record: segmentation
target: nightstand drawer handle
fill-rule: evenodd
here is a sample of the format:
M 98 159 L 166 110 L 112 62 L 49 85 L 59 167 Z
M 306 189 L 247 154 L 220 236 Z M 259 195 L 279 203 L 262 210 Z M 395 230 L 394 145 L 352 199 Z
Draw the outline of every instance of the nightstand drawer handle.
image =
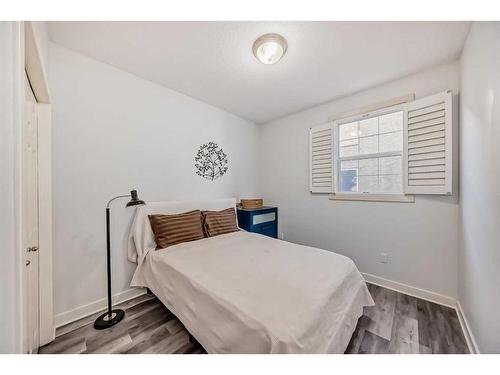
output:
M 253 215 L 253 225 L 262 224 L 262 223 L 271 222 L 276 220 L 276 214 L 275 212 L 271 212 L 269 213 L 261 214 L 257 215 Z
M 265 225 L 259 228 L 262 231 L 266 231 L 274 229 L 275 225 L 271 224 L 267 224 L 269 225 Z

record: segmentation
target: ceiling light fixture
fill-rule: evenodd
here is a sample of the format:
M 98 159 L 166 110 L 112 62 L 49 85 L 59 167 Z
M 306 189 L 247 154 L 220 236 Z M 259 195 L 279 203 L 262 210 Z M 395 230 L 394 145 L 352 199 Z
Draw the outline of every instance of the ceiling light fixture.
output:
M 285 38 L 278 34 L 271 33 L 263 35 L 256 40 L 253 45 L 253 53 L 258 60 L 264 64 L 268 65 L 277 63 L 284 55 L 287 49 L 287 43 Z

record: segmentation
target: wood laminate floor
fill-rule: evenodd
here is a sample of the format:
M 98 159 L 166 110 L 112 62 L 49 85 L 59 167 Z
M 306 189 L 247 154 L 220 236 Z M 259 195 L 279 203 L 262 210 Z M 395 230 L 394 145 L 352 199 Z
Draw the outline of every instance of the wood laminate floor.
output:
M 438 353 L 468 353 L 466 342 L 455 310 L 380 287 L 368 284 L 376 306 L 364 309 L 364 314 L 360 319 L 347 349 L 345 353 L 419 353 L 423 354 Z M 190 353 L 205 353 L 204 349 L 194 340 L 190 340 L 190 336 L 180 321 L 154 296 L 144 295 L 118 306 L 126 311 L 125 319 L 111 329 L 100 331 L 93 329 L 93 321 L 100 313 L 85 318 L 57 329 L 56 338 L 53 342 L 40 348 L 39 353 Z
M 381 287 L 368 284 L 369 289 L 375 302 L 375 306 L 364 309 L 364 314 L 359 320 L 355 331 L 345 353 L 373 354 L 377 353 L 382 354 L 460 354 L 469 352 L 462 329 L 457 316 L 456 310 Z

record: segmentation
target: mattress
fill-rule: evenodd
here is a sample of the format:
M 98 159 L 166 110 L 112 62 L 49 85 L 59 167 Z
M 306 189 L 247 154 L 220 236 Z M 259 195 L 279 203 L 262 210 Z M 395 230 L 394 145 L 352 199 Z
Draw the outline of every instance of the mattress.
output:
M 149 251 L 143 255 L 132 280 L 132 286 L 147 287 L 174 313 L 208 353 L 344 353 L 364 307 L 374 304 L 364 280 L 351 259 L 332 252 L 291 243 L 244 231 L 240 231 L 180 244 L 165 249 Z

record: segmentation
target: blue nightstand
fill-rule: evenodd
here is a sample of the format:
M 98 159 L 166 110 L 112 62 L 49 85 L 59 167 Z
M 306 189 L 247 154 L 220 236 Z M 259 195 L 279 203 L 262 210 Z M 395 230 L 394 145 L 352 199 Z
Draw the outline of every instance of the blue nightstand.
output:
M 278 239 L 278 207 L 272 207 L 264 206 L 260 208 L 248 209 L 238 208 L 237 211 L 239 227 L 247 231 L 261 234 Z

